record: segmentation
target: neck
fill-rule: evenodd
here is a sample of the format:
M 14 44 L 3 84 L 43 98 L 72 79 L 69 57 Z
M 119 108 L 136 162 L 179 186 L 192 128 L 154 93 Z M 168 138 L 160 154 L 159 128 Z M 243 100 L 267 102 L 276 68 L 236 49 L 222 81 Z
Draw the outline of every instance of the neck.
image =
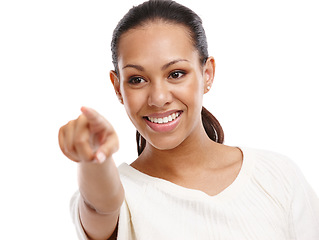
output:
M 137 161 L 132 166 L 150 175 L 158 177 L 166 176 L 166 178 L 177 177 L 199 169 L 205 166 L 214 164 L 215 155 L 214 152 L 217 153 L 218 144 L 212 141 L 207 135 L 202 125 L 201 127 L 194 135 L 190 136 L 179 145 L 172 149 L 160 150 L 148 143 Z

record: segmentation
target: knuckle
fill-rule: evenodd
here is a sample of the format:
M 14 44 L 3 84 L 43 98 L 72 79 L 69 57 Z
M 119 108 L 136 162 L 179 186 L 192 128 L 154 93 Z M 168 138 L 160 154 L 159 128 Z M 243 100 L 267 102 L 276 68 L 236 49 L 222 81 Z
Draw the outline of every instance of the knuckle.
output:
M 81 122 L 88 122 L 87 118 L 82 114 L 74 121 Z
M 71 144 L 67 145 L 64 146 L 64 151 L 68 154 L 72 154 L 76 151 L 74 151 L 74 146 Z
M 64 148 L 61 148 L 61 150 L 66 157 L 75 162 L 79 162 L 79 161 L 75 155 L 73 151 L 69 151 L 71 150 L 66 147 L 62 147 Z
M 60 126 L 59 132 L 59 136 L 61 136 L 70 131 L 72 128 L 74 124 L 74 120 L 69 121 L 67 124 L 66 124 L 61 127 Z
M 73 152 L 71 150 L 72 146 L 68 146 L 67 144 L 63 144 L 65 145 L 61 146 L 61 149 L 64 154 L 68 156 L 69 155 Z
M 67 149 L 64 148 L 66 147 L 60 146 L 60 148 L 62 152 L 65 156 L 68 156 L 68 152 Z
M 88 139 L 84 136 L 78 136 L 80 137 L 76 137 L 74 140 L 74 145 L 77 146 L 81 146 L 79 147 L 86 145 L 88 143 Z
M 61 126 L 63 127 L 60 127 L 58 134 L 58 135 L 60 139 L 64 131 L 64 127 L 66 126 Z
M 62 127 L 69 127 L 74 125 L 76 120 L 71 120 L 64 126 Z

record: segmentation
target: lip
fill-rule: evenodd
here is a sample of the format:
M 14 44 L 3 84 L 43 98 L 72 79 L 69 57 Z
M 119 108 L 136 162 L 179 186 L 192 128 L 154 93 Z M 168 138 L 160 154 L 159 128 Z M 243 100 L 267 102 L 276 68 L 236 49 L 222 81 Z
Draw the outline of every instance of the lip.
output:
M 145 116 L 146 118 L 149 117 L 158 118 L 162 118 L 167 117 L 172 114 L 178 112 L 182 113 L 182 111 L 178 110 L 171 110 L 169 111 L 168 111 L 160 113 L 155 113 Z
M 169 132 L 174 130 L 178 125 L 181 119 L 181 117 L 183 113 L 183 111 L 173 110 L 172 111 L 168 111 L 163 113 L 155 113 L 143 118 L 146 123 L 150 128 L 156 132 Z M 149 121 L 147 117 L 161 118 L 166 117 L 177 112 L 181 113 L 180 114 L 176 119 L 167 123 L 162 123 L 160 124 Z

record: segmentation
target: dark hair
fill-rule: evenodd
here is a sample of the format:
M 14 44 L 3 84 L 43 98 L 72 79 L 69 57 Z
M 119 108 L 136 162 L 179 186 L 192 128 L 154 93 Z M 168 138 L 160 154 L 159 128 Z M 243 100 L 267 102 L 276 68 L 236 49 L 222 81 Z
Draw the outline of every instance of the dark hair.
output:
M 118 46 L 121 35 L 129 30 L 153 21 L 159 20 L 170 23 L 181 24 L 188 28 L 194 45 L 198 52 L 200 57 L 200 61 L 203 66 L 209 56 L 208 53 L 208 49 L 206 37 L 201 18 L 194 12 L 190 9 L 182 5 L 170 0 L 150 0 L 130 9 L 128 13 L 121 19 L 114 31 L 111 44 L 112 56 L 115 72 L 119 75 L 118 66 Z M 201 112 L 203 125 L 209 138 L 218 143 L 223 143 L 224 139 L 224 134 L 221 126 L 218 121 L 208 110 L 203 107 Z M 142 137 L 137 130 L 136 136 L 138 152 L 139 156 L 144 149 L 147 141 Z

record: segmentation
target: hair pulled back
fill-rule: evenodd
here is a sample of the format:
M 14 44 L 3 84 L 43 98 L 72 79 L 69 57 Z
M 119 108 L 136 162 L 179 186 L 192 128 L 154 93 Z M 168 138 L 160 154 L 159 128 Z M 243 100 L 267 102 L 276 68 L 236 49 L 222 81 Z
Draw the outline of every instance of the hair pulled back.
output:
M 159 20 L 164 22 L 184 25 L 188 29 L 194 46 L 197 50 L 200 57 L 199 61 L 204 65 L 208 57 L 208 49 L 206 35 L 203 27 L 201 18 L 194 12 L 190 9 L 182 5 L 170 0 L 150 0 L 130 9 L 126 15 L 122 18 L 114 30 L 111 44 L 112 56 L 115 71 L 119 76 L 118 65 L 118 46 L 121 35 L 130 30 L 151 22 Z M 219 122 L 207 109 L 203 107 L 201 112 L 203 125 L 209 138 L 218 143 L 223 143 L 224 139 L 224 132 Z M 139 156 L 144 149 L 146 144 L 146 141 L 137 130 L 136 136 L 138 153 Z

